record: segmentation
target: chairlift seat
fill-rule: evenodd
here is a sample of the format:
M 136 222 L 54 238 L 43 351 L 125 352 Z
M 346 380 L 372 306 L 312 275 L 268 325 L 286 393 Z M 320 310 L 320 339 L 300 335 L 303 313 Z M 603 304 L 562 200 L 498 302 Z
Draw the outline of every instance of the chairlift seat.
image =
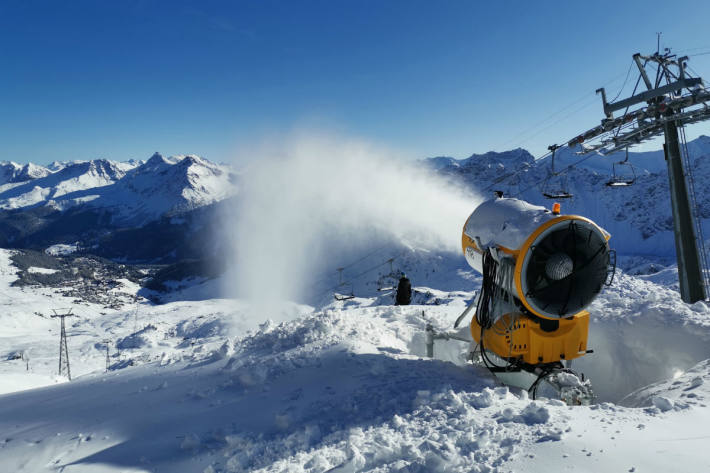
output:
M 616 162 L 612 164 L 612 175 L 610 179 L 605 185 L 609 187 L 627 187 L 633 185 L 636 179 L 636 173 L 633 165 L 629 161 L 628 147 L 626 147 L 625 154 L 625 158 L 621 161 Z M 626 169 L 627 171 L 623 173 L 619 173 L 619 169 Z
M 568 185 L 567 180 L 566 170 L 555 172 L 555 151 L 560 147 L 556 145 L 553 145 L 547 148 L 552 152 L 551 157 L 550 175 L 545 180 L 542 190 L 542 194 L 545 198 L 558 200 L 559 199 L 568 199 L 573 197 L 573 194 L 567 192 Z
M 610 179 L 606 184 L 609 187 L 627 187 L 633 185 L 636 180 L 636 173 L 633 165 L 628 160 L 628 153 L 626 159 L 612 164 L 612 175 Z M 627 172 L 621 173 L 618 172 L 619 169 L 627 169 Z
M 634 184 L 634 180 L 611 180 L 606 183 L 606 186 L 611 187 L 628 187 Z
M 573 197 L 573 194 L 565 192 L 561 192 L 553 193 L 545 192 L 544 191 L 543 196 L 549 199 L 568 199 Z

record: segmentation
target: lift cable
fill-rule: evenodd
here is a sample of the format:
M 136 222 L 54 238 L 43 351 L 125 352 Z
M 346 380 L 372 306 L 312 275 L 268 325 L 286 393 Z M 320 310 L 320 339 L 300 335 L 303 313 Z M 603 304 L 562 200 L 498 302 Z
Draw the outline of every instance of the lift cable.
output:
M 551 126 L 569 116 L 568 114 L 556 120 L 548 125 L 547 122 L 553 119 L 562 113 L 570 109 L 581 102 L 589 102 L 587 101 L 597 102 L 596 94 L 588 93 L 546 117 L 545 119 L 541 120 L 532 126 L 519 133 L 512 138 L 498 146 L 499 149 L 512 144 L 515 147 L 527 142 L 536 137 Z M 574 110 L 571 114 L 577 113 L 588 106 L 584 104 L 583 108 Z M 529 136 L 525 136 L 532 132 L 534 132 Z M 522 137 L 525 137 L 523 139 L 517 140 Z
M 589 159 L 595 156 L 595 154 L 589 154 L 589 155 L 569 165 L 560 171 L 558 173 L 564 173 L 570 170 L 576 166 Z M 530 185 L 511 196 L 513 197 L 517 197 L 531 189 L 539 185 L 547 179 L 547 177 L 539 180 Z
M 355 275 L 351 276 L 347 279 L 334 286 L 328 288 L 319 294 L 324 295 L 336 291 L 340 287 L 346 285 L 350 285 L 352 286 L 354 281 L 365 275 L 374 271 L 396 259 L 406 253 L 406 250 L 405 250 L 398 253 L 394 256 L 359 273 Z
M 603 131 L 595 137 L 601 141 L 611 141 L 616 142 L 616 138 L 620 136 L 623 130 L 633 129 L 635 125 L 632 121 L 619 120 L 619 125 L 609 130 Z M 501 176 L 493 181 L 490 185 L 483 189 L 483 193 L 529 170 L 532 167 L 527 163 L 515 171 Z M 656 77 L 656 88 L 660 85 L 659 78 L 665 78 L 666 82 L 670 80 L 663 71 L 668 68 L 664 68 L 659 64 L 655 67 Z M 634 67 L 632 62 L 632 67 L 626 71 L 624 83 L 620 92 L 610 103 L 614 103 L 624 88 L 630 75 L 630 70 Z M 639 75 L 636 82 L 632 96 L 636 93 L 642 77 Z M 651 61 L 652 58 L 644 58 L 643 66 L 638 65 L 645 68 L 650 61 L 654 63 L 658 61 Z M 550 153 L 547 153 L 535 159 L 535 163 L 544 159 L 550 155 Z M 630 104 L 624 111 L 623 118 L 629 117 Z M 690 56 L 694 56 L 710 54 L 710 51 L 702 51 Z M 685 67 L 699 77 L 699 75 L 686 64 Z M 559 173 L 563 173 L 570 169 L 569 165 L 568 167 Z M 640 138 L 644 139 L 645 135 L 641 133 Z M 612 152 L 617 150 L 613 148 Z M 695 48 L 696 50 L 703 48 Z
M 533 164 L 531 165 L 526 163 L 515 171 L 499 177 L 481 191 L 484 193 L 505 182 L 527 171 L 543 162 L 548 157 L 552 155 L 552 151 L 547 151 L 547 152 L 537 157 L 533 158 Z M 582 163 L 596 154 L 590 154 L 590 155 L 563 169 L 555 173 L 558 174 L 562 174 L 568 171 L 577 164 Z M 633 126 L 631 122 L 621 125 L 621 128 L 615 128 L 604 133 L 599 138 L 610 135 L 615 134 L 615 131 Z M 547 177 L 534 184 L 536 185 L 547 179 Z M 526 187 L 526 189 L 516 194 L 517 195 L 530 189 Z
M 631 94 L 631 97 L 635 95 L 641 80 L 641 75 L 639 75 L 633 90 Z M 624 121 L 622 120 L 614 136 L 614 137 L 618 137 L 624 123 Z M 623 115 L 623 119 L 628 115 L 628 111 L 630 107 L 630 105 L 625 108 Z M 645 67 L 648 61 L 646 60 L 643 65 Z M 617 96 L 612 102 L 616 101 L 616 99 L 620 95 L 617 95 Z M 632 64 L 633 66 L 633 61 Z
M 533 167 L 539 165 L 546 158 L 552 155 L 552 150 L 534 159 L 532 167 L 531 165 L 525 165 L 516 171 L 502 176 L 481 191 L 484 193 L 492 189 L 496 186 L 524 172 L 529 170 Z M 561 174 L 565 173 L 573 168 L 577 165 L 597 155 L 592 153 L 556 172 L 556 174 Z M 537 181 L 533 184 L 516 193 L 513 197 L 516 197 L 547 180 L 547 175 L 546 177 Z M 614 132 L 615 129 L 605 132 L 605 134 L 600 136 L 608 135 Z M 632 126 L 631 122 L 623 125 L 624 128 Z
M 623 91 L 626 84 L 630 75 L 630 73 L 635 63 L 632 60 L 627 71 L 626 76 L 622 85 L 619 91 L 615 97 L 611 100 L 611 102 L 615 102 L 619 97 Z M 596 93 L 595 95 L 595 100 L 596 98 Z
M 707 52 L 705 51 L 710 52 L 710 46 L 701 46 L 703 47 L 685 48 L 687 49 L 678 50 L 677 49 L 676 54 L 682 54 L 687 53 L 693 51 L 699 51 L 702 53 Z M 688 56 L 690 57 L 695 55 L 699 53 L 695 53 L 693 54 L 689 54 Z
M 592 105 L 596 100 L 596 92 L 593 100 L 588 103 L 553 122 L 541 129 L 533 135 L 518 143 L 521 144 L 529 140 L 538 136 L 551 127 L 570 116 L 575 114 Z M 485 193 L 496 186 L 508 180 L 517 176 L 523 172 L 529 170 L 530 166 L 525 164 L 517 170 L 499 177 L 488 186 L 481 191 Z M 523 135 L 529 131 L 534 129 L 560 113 L 570 108 L 590 96 L 586 94 L 570 104 L 555 112 L 534 126 L 516 136 L 516 138 Z M 622 93 L 627 82 L 634 64 L 633 60 L 625 75 L 624 81 L 619 92 L 612 102 Z M 552 151 L 548 151 L 542 155 L 533 159 L 534 163 L 537 163 L 552 155 Z M 608 81 L 605 85 L 612 83 L 622 76 L 619 75 Z M 634 94 L 637 89 L 641 77 L 639 77 L 634 88 Z M 564 173 L 567 169 L 558 173 Z M 510 143 L 512 140 L 505 143 Z
M 339 268 L 340 270 L 344 270 L 350 268 L 374 255 L 389 246 L 389 243 L 383 245 L 378 247 L 365 255 Z M 328 275 L 316 281 L 311 285 L 314 287 L 323 283 L 328 282 L 328 280 L 332 279 L 332 275 Z
M 497 147 L 501 148 L 515 142 L 514 147 L 519 146 L 538 136 L 551 127 L 571 116 L 587 108 L 597 101 L 596 97 L 597 93 L 586 93 L 567 105 L 552 113 L 532 126 L 527 128 Z M 581 102 L 586 100 L 585 104 L 551 123 L 547 124 L 545 123 L 554 118 L 558 115 L 570 109 Z M 603 86 L 609 86 L 621 78 L 625 74 L 620 74 L 608 80 Z M 520 141 L 515 141 L 533 131 L 536 132 Z M 628 71 L 624 83 L 628 80 Z M 622 84 L 622 91 L 624 86 Z

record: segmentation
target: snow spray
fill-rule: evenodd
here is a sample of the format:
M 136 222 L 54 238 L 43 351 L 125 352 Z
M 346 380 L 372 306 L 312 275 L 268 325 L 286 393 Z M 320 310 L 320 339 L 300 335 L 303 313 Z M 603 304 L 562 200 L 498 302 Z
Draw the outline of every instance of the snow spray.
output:
M 228 278 L 230 295 L 246 298 L 263 305 L 283 301 L 305 302 L 312 294 L 313 283 L 327 273 L 335 279 L 337 265 L 344 263 L 344 255 L 356 257 L 385 242 L 427 250 L 460 252 L 460 232 L 466 217 L 481 199 L 446 180 L 419 163 L 404 160 L 393 152 L 363 141 L 310 134 L 291 137 L 282 146 L 266 148 L 244 172 L 232 235 L 236 258 L 232 277 Z

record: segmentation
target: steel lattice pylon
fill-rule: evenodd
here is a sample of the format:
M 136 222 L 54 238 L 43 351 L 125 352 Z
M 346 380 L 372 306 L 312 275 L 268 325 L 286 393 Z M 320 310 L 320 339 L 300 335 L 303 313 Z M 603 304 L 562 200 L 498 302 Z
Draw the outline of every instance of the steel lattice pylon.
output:
M 54 314 L 50 316 L 53 318 L 60 318 L 60 334 L 59 357 L 59 366 L 58 370 L 61 377 L 65 373 L 69 380 L 71 380 L 70 364 L 69 359 L 65 323 L 65 318 L 71 316 L 75 316 L 70 308 L 66 313 L 59 313 L 55 310 L 53 310 Z
M 681 297 L 685 302 L 692 303 L 707 298 L 706 278 L 703 273 L 708 271 L 704 251 L 701 259 L 698 242 L 703 236 L 695 205 L 688 158 L 683 159 L 684 137 L 683 126 L 710 119 L 710 92 L 704 86 L 702 78 L 690 76 L 686 70 L 688 57 L 678 58 L 667 49 L 646 57 L 638 53 L 633 56 L 639 75 L 632 96 L 612 103 L 607 102 L 605 88 L 597 89 L 602 98 L 604 116 L 600 125 L 577 136 L 567 143 L 570 148 L 580 147 L 579 155 L 595 151 L 605 155 L 637 145 L 652 138 L 664 135 L 665 141 L 664 148 L 668 169 Z M 635 93 L 642 80 L 647 90 Z M 655 74 L 653 82 L 649 75 L 647 69 Z M 623 114 L 615 118 L 614 113 L 622 110 Z

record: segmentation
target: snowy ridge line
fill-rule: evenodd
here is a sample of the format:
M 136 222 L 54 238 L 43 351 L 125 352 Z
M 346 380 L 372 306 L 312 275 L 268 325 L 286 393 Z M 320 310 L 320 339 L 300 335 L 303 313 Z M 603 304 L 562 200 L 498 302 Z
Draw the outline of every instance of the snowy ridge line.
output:
M 104 209 L 113 213 L 115 220 L 141 225 L 162 215 L 183 212 L 222 200 L 234 194 L 237 175 L 229 166 L 215 164 L 197 156 L 191 155 L 165 158 L 156 152 L 148 161 L 134 161 L 122 163 L 106 160 L 83 161 L 61 164 L 48 168 L 29 164 L 34 171 L 18 173 L 14 163 L 0 165 L 0 210 L 25 210 L 43 206 L 62 211 L 74 208 Z
M 574 196 L 561 202 L 563 213 L 581 215 L 591 219 L 611 233 L 610 245 L 621 255 L 634 255 L 675 257 L 675 249 L 667 172 L 662 150 L 642 153 L 629 153 L 629 161 L 635 169 L 636 179 L 632 186 L 613 188 L 605 185 L 612 173 L 612 163 L 624 158 L 617 155 L 601 156 L 592 152 L 582 164 L 570 149 L 564 148 L 557 151 L 555 159 L 561 169 L 575 165 L 566 172 L 568 186 L 567 191 Z M 497 189 L 509 196 L 517 196 L 531 203 L 548 207 L 554 201 L 544 198 L 536 186 L 549 178 L 549 169 L 537 166 L 532 156 L 523 150 L 515 150 L 510 152 L 475 155 L 463 160 L 448 158 L 434 158 L 425 162 L 431 169 L 453 180 L 475 189 Z M 701 136 L 687 144 L 694 175 L 698 183 L 710 179 L 710 137 Z M 710 232 L 710 194 L 697 194 L 703 234 Z M 497 182 L 511 173 L 507 170 L 514 170 L 517 174 L 504 182 Z

